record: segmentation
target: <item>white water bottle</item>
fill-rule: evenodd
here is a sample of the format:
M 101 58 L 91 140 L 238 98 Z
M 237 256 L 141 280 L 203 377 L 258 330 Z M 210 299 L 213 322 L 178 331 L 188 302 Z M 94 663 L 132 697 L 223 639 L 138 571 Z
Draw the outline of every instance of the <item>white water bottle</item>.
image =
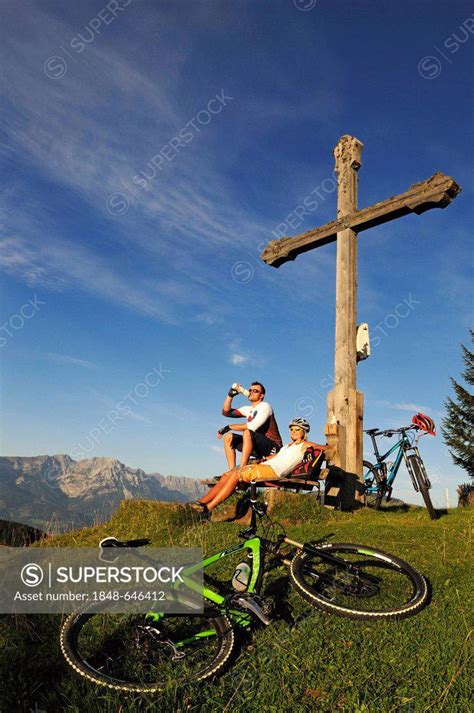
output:
M 251 575 L 251 566 L 245 561 L 238 564 L 234 573 L 232 580 L 232 586 L 235 591 L 243 591 L 247 590 L 250 581 Z
M 250 394 L 249 390 L 243 387 L 236 383 L 234 383 L 233 385 L 232 383 L 232 388 L 236 390 L 240 393 L 246 397 L 248 397 Z

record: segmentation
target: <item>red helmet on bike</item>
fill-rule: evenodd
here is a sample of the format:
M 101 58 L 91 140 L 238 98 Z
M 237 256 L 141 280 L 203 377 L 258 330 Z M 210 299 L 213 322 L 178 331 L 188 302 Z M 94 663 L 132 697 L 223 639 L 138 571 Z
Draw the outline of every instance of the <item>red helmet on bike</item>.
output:
M 434 421 L 430 417 L 425 415 L 421 413 L 416 413 L 412 419 L 412 423 L 418 428 L 425 431 L 429 434 L 435 436 L 436 434 L 436 427 Z

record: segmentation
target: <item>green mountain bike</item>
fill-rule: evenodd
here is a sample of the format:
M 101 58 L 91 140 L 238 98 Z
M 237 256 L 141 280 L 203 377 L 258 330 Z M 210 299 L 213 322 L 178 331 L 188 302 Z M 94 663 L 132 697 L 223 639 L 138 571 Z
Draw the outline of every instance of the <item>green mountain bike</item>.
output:
M 391 554 L 364 545 L 328 543 L 325 539 L 310 543 L 299 543 L 287 537 L 281 525 L 272 521 L 267 514 L 267 506 L 257 498 L 257 485 L 253 482 L 244 497 L 251 510 L 250 526 L 238 534 L 241 541 L 184 570 L 181 596 L 186 597 L 186 582 L 192 587 L 191 575 L 199 569 L 204 571 L 204 583 L 200 591 L 205 603 L 202 613 L 175 614 L 153 611 L 143 614 L 73 613 L 66 618 L 60 633 L 61 651 L 76 673 L 96 684 L 122 691 L 153 693 L 178 685 L 210 679 L 223 672 L 237 651 L 237 634 L 257 624 L 269 625 L 278 613 L 261 593 L 264 574 L 277 567 L 287 567 L 289 575 L 289 583 L 303 600 L 327 613 L 363 620 L 400 619 L 414 615 L 429 602 L 428 586 L 425 578 L 406 562 Z M 209 576 L 208 571 L 215 564 L 223 564 L 232 557 L 240 559 L 228 584 Z M 146 540 L 123 542 L 109 537 L 116 546 L 137 546 L 150 543 Z M 262 535 L 258 534 L 257 524 L 262 524 Z

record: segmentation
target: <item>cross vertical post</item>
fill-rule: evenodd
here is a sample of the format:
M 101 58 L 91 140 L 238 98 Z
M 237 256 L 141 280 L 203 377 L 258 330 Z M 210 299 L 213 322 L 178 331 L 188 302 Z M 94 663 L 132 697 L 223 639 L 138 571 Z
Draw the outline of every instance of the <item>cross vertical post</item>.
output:
M 357 392 L 356 384 L 357 274 L 357 234 L 351 227 L 337 232 L 336 283 L 335 356 L 334 371 L 334 388 L 327 396 L 327 422 L 326 433 L 329 444 L 333 446 L 333 464 L 345 471 L 346 475 L 341 497 L 343 504 L 350 506 L 354 498 L 363 500 L 355 485 L 355 480 L 362 480 L 362 443 L 363 395 Z M 334 149 L 335 165 L 338 183 L 337 218 L 341 219 L 357 212 L 358 173 L 361 163 L 362 142 L 352 136 L 344 135 Z

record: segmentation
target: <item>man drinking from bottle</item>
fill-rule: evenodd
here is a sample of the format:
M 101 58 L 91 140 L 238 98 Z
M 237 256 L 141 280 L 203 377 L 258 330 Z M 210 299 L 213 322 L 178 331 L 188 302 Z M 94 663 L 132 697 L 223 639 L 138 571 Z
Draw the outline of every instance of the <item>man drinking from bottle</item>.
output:
M 232 407 L 232 401 L 234 397 L 246 391 L 240 384 L 234 384 L 229 391 L 222 408 L 222 414 L 229 418 L 245 418 L 246 422 L 228 425 L 219 430 L 217 436 L 224 441 L 224 447 L 229 469 L 233 469 L 236 465 L 236 449 L 242 452 L 240 467 L 247 465 L 250 455 L 254 455 L 259 459 L 272 455 L 278 452 L 282 446 L 282 441 L 271 405 L 264 400 L 265 394 L 265 387 L 259 382 L 253 382 L 247 392 L 250 405 L 243 406 L 236 409 Z

